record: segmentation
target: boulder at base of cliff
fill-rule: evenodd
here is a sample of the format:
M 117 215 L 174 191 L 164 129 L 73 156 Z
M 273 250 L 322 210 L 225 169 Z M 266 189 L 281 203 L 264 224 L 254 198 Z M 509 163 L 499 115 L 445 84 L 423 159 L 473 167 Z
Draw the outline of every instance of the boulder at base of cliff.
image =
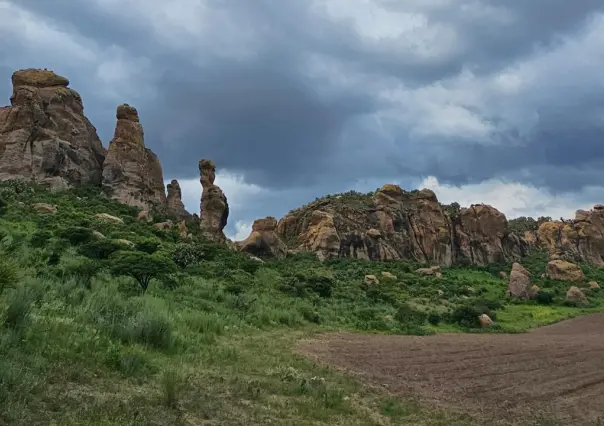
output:
M 546 269 L 546 276 L 553 280 L 567 281 L 574 282 L 580 282 L 584 281 L 585 277 L 583 272 L 579 266 L 573 263 L 568 262 L 560 259 L 552 260 L 553 261 L 548 262 Z
M 583 304 L 584 305 L 588 303 L 587 299 L 584 293 L 578 287 L 574 286 L 573 286 L 568 289 L 566 296 L 567 301 L 579 304 Z
M 512 267 L 508 286 L 508 295 L 513 297 L 517 297 L 523 299 L 530 299 L 531 280 L 531 276 L 530 272 L 521 265 L 519 263 L 515 262 Z
M 267 257 L 284 258 L 287 253 L 287 247 L 276 232 L 277 224 L 276 218 L 272 217 L 265 217 L 267 218 L 255 220 L 252 226 L 252 232 L 245 240 L 235 243 L 235 247 L 240 251 L 247 253 L 254 256 Z

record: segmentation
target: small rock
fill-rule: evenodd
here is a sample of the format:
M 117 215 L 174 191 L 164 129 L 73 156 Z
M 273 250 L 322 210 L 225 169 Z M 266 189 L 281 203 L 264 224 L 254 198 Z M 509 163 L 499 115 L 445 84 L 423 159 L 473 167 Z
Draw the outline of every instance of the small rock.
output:
M 392 273 L 387 271 L 383 271 L 381 274 L 383 278 L 391 280 L 397 280 L 397 276 L 393 275 Z
M 600 287 L 598 283 L 594 281 L 590 281 L 592 282 L 589 282 L 589 288 L 592 289 L 599 289 Z
M 379 284 L 379 282 L 378 278 L 374 275 L 365 275 L 364 282 L 365 284 L 370 285 L 375 285 Z
M 529 299 L 535 299 L 540 291 L 540 288 L 536 285 L 532 285 L 528 293 Z
M 250 259 L 259 263 L 264 264 L 265 262 L 261 259 L 257 257 L 252 255 L 248 255 Z
M 441 277 L 442 275 L 440 271 L 440 267 L 438 266 L 431 266 L 433 267 L 425 268 L 420 268 L 415 271 L 417 273 L 424 275 Z
M 474 288 L 470 286 L 466 286 L 465 289 L 466 292 L 470 294 L 475 294 L 475 292 L 476 292 Z
M 489 316 L 485 314 L 481 314 L 478 318 L 482 327 L 485 328 L 492 326 L 493 322 L 492 320 Z
M 502 271 L 500 271 L 499 274 L 500 278 L 504 280 L 507 280 L 508 278 L 508 274 L 506 272 Z
M 99 240 L 103 240 L 107 238 L 101 233 L 95 230 L 92 231 L 93 236 Z
M 142 210 L 137 216 L 137 220 L 148 222 L 152 222 L 152 218 L 149 211 L 145 210 Z
M 38 212 L 43 213 L 47 213 L 56 214 L 57 212 L 57 206 L 52 205 L 45 203 L 37 203 L 32 205 L 32 209 L 33 208 Z
M 99 213 L 95 215 L 95 217 L 103 221 L 118 223 L 122 224 L 124 223 L 122 219 L 118 217 L 114 216 L 104 213 Z
M 444 295 L 444 291 L 440 289 L 436 291 L 438 292 L 437 293 L 439 297 L 443 297 Z
M 567 292 L 566 296 L 566 300 L 571 302 L 583 304 L 587 304 L 588 303 L 587 299 L 585 295 L 578 287 L 574 286 L 571 286 Z
M 154 227 L 159 230 L 171 230 L 173 226 L 173 225 L 172 221 L 168 220 L 168 221 L 154 224 Z
M 119 244 L 129 248 L 134 248 L 135 246 L 136 245 L 132 242 L 128 240 L 124 239 L 116 239 L 115 242 L 117 242 Z

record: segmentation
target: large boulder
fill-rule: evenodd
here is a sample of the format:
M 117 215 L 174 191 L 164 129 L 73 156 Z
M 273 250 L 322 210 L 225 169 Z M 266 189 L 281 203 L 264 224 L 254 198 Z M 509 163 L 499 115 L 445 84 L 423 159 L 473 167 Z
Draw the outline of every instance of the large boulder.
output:
M 200 216 L 199 223 L 202 235 L 213 241 L 221 243 L 226 243 L 226 237 L 223 231 L 227 223 L 229 212 L 229 208 L 227 199 L 220 187 L 214 184 L 215 178 L 216 165 L 210 160 L 206 159 L 199 160 L 200 181 L 203 189 L 200 204 Z
M 560 259 L 549 261 L 546 267 L 546 276 L 553 280 L 567 281 L 574 282 L 581 282 L 585 280 L 585 277 L 583 272 L 579 266 L 570 262 Z
M 507 294 L 509 296 L 524 299 L 530 299 L 532 295 L 531 292 L 531 273 L 520 264 L 516 262 L 512 266 L 509 281 Z
M 84 109 L 81 97 L 76 91 L 68 87 L 69 83 L 68 79 L 48 70 L 34 69 L 22 69 L 12 74 L 13 91 L 10 100 L 11 106 L 0 108 L 0 180 L 21 179 L 46 185 L 55 188 L 66 188 L 73 185 L 91 184 L 96 186 L 102 182 L 102 166 L 106 153 L 94 127 L 84 114 Z
M 103 167 L 103 186 L 109 190 L 111 197 L 123 203 L 141 208 L 142 210 L 163 209 L 166 202 L 162 170 L 159 160 L 151 150 L 145 147 L 143 127 L 140 122 L 137 110 L 130 105 L 124 104 L 117 107 L 116 115 L 117 121 L 113 139 L 109 142 L 109 149 Z
M 253 256 L 282 258 L 286 256 L 287 252 L 287 247 L 276 232 L 277 224 L 276 218 L 272 217 L 265 217 L 267 218 L 255 220 L 252 226 L 252 232 L 245 240 L 235 243 L 235 247 L 239 250 L 247 253 Z

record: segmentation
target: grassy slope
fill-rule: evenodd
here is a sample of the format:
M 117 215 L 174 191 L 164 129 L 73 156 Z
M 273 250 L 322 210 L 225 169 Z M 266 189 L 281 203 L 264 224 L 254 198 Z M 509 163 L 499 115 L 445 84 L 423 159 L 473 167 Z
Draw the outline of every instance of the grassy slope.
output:
M 505 299 L 506 283 L 495 276 L 501 266 L 486 270 L 454 268 L 444 271 L 444 279 L 419 276 L 412 272 L 419 266 L 404 262 L 386 263 L 339 260 L 321 264 L 308 255 L 262 264 L 203 242 L 203 258 L 167 279 L 154 280 L 146 294 L 140 295 L 132 278 L 111 276 L 107 269 L 85 268 L 81 265 L 103 266 L 102 261 L 86 259 L 80 247 L 66 242 L 62 230 L 75 226 L 98 230 L 110 239 L 127 239 L 143 246 L 152 242 L 159 243 L 158 253 L 171 257 L 179 242 L 175 232 L 158 231 L 135 220 L 135 210 L 107 200 L 94 191 L 52 193 L 4 183 L 0 193 L 6 204 L 0 217 L 0 283 L 12 264 L 18 265 L 18 276 L 0 295 L 0 424 L 122 425 L 275 424 L 373 425 L 392 424 L 470 425 L 471 418 L 425 409 L 411 400 L 398 400 L 295 355 L 292 348 L 297 340 L 323 331 L 340 329 L 394 333 L 424 333 L 465 330 L 446 314 L 458 307 L 497 301 L 505 304 L 495 311 L 500 331 L 519 331 L 601 308 L 601 293 L 590 292 L 590 308 L 565 307 L 562 300 L 568 284 L 536 278 L 535 283 L 555 296 L 552 304 L 514 303 Z M 364 274 L 379 274 L 389 270 L 398 278 L 373 287 L 363 286 Z M 523 262 L 538 278 L 543 270 L 545 260 L 540 252 Z M 29 206 L 34 202 L 49 202 L 59 206 L 56 215 L 37 213 Z M 103 212 L 122 217 L 124 225 L 99 222 L 93 216 Z M 604 283 L 604 272 L 585 266 L 587 277 Z M 434 326 L 417 313 L 430 311 Z

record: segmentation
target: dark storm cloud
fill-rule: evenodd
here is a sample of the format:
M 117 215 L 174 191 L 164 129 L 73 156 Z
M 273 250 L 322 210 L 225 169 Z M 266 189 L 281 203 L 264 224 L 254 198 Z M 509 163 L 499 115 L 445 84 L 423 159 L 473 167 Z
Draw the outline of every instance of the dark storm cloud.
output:
M 602 0 L 558 0 L 462 1 L 436 7 L 434 2 L 406 2 L 404 10 L 426 14 L 428 26 L 443 27 L 455 35 L 458 45 L 441 55 L 423 57 L 400 51 L 399 40 L 386 42 L 363 38 L 348 19 L 336 22 L 309 7 L 310 1 L 226 0 L 211 2 L 211 14 L 227 15 L 232 26 L 248 30 L 257 52 L 236 60 L 208 47 L 222 38 L 221 27 L 204 36 L 203 43 L 182 48 L 159 43 L 152 26 L 141 17 L 118 21 L 93 6 L 94 2 L 21 0 L 18 4 L 76 27 L 81 34 L 105 45 L 116 44 L 150 59 L 152 68 L 162 75 L 154 88 L 155 96 L 137 105 L 145 128 L 147 144 L 161 156 L 165 177 L 196 177 L 196 160 L 204 156 L 215 160 L 219 167 L 244 174 L 247 181 L 269 187 L 313 184 L 320 179 L 340 186 L 370 177 L 387 180 L 409 176 L 434 175 L 446 183 L 470 183 L 497 176 L 513 176 L 516 170 L 540 170 L 521 179 L 550 187 L 575 188 L 590 182 L 599 171 L 604 155 L 601 115 L 596 114 L 604 96 L 602 87 L 594 88 L 589 99 L 580 95 L 591 91 L 585 86 L 575 94 L 541 102 L 537 99 L 545 93 L 520 93 L 505 107 L 512 110 L 530 103 L 539 117 L 530 132 L 520 132 L 511 124 L 499 126 L 492 143 L 466 140 L 467 134 L 442 139 L 412 136 L 413 120 L 393 130 L 384 130 L 372 120 L 373 113 L 392 107 L 377 95 L 393 83 L 415 90 L 455 76 L 468 67 L 478 78 L 530 57 L 537 50 L 547 50 L 559 44 L 561 36 L 574 36 L 594 13 L 604 8 Z M 113 113 L 107 119 L 107 106 L 85 97 L 86 110 L 107 142 L 113 129 Z M 310 77 L 306 67 L 310 55 L 330 59 L 339 65 L 335 82 Z M 500 7 L 503 24 L 493 24 L 482 6 Z M 488 103 L 476 113 L 497 123 L 502 112 L 490 112 Z M 340 84 L 349 74 L 365 76 L 367 84 Z M 385 0 L 376 2 L 396 11 L 400 2 Z M 591 82 L 573 81 L 572 76 L 560 83 L 580 86 Z M 405 107 L 408 112 L 416 108 L 413 97 Z

